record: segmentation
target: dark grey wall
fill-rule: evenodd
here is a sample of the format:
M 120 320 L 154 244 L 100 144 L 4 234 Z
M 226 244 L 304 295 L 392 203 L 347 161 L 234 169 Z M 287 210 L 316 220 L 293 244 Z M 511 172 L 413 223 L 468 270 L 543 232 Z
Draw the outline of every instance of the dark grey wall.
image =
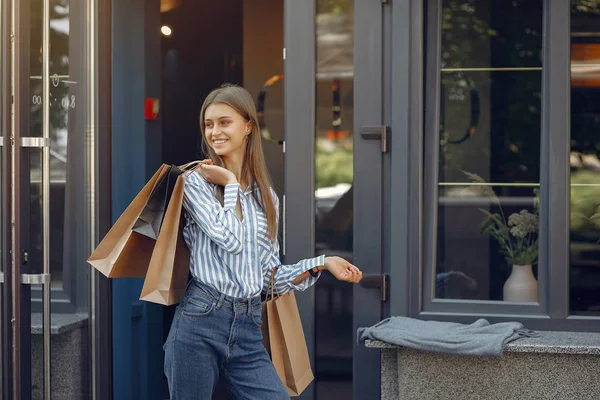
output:
M 163 160 L 168 163 L 180 164 L 200 157 L 199 114 L 202 103 L 207 94 L 214 88 L 225 82 L 242 83 L 242 0 L 222 0 L 218 2 L 182 1 L 182 6 L 161 15 L 161 23 L 172 28 L 172 35 L 161 39 L 162 48 L 161 53 L 164 67 L 163 80 L 162 119 L 164 135 L 163 140 Z M 157 57 L 151 63 L 159 64 L 161 59 Z
M 162 135 L 160 119 L 156 121 L 144 121 L 144 97 L 160 97 L 161 65 L 159 60 L 160 38 L 160 0 L 122 0 L 112 2 L 112 129 L 112 208 L 113 222 L 117 219 L 160 164 Z M 162 320 L 160 306 L 142 302 L 138 301 L 143 279 L 114 279 L 113 283 L 113 361 L 114 399 L 162 399 Z

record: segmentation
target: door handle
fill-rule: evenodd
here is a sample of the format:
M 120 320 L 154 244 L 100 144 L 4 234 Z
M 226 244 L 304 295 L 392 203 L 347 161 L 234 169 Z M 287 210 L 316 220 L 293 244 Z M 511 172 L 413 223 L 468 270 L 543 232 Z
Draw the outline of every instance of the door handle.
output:
M 21 274 L 21 284 L 36 285 L 48 285 L 50 282 L 50 274 L 46 274 L 42 273 L 43 274 Z
M 369 288 L 380 289 L 381 295 L 381 301 L 386 303 L 388 296 L 388 282 L 389 276 L 386 274 L 364 274 L 359 284 L 365 288 Z
M 366 140 L 381 140 L 381 152 L 385 154 L 388 150 L 388 143 L 390 130 L 388 126 L 383 125 L 381 126 L 365 126 L 361 127 L 360 132 L 361 137 Z

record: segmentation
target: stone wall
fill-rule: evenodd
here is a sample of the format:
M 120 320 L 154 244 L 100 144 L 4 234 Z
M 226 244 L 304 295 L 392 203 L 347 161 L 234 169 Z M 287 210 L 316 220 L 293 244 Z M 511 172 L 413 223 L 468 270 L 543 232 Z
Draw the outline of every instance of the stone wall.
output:
M 89 355 L 88 342 L 89 344 L 87 317 L 76 314 L 61 315 L 53 314 L 51 324 L 51 400 L 68 400 L 89 398 Z M 32 314 L 32 335 L 31 342 L 32 362 L 32 399 L 43 399 L 43 339 L 40 314 Z
M 374 342 L 367 347 L 381 347 L 382 367 L 381 387 L 383 400 L 408 400 L 425 399 L 430 400 L 499 399 L 512 399 L 595 400 L 600 398 L 600 333 L 543 332 L 540 338 L 520 339 L 506 346 L 504 354 L 501 358 L 485 358 L 425 352 Z

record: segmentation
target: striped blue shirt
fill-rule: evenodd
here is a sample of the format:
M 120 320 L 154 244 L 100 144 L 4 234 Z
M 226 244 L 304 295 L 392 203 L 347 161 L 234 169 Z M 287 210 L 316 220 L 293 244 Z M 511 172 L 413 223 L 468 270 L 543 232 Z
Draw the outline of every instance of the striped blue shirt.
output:
M 256 185 L 250 186 L 243 192 L 239 183 L 225 186 L 223 206 L 216 198 L 216 186 L 209 183 L 197 172 L 185 172 L 184 201 L 186 223 L 183 234 L 191 254 L 190 267 L 193 277 L 199 281 L 212 287 L 222 293 L 237 298 L 250 298 L 266 291 L 274 267 L 278 268 L 275 278 L 275 283 L 278 293 L 282 294 L 291 290 L 304 290 L 314 284 L 319 277 L 309 277 L 297 285 L 292 284 L 293 280 L 305 271 L 324 264 L 324 256 L 307 259 L 291 265 L 282 265 L 279 258 L 279 244 L 277 240 L 271 242 L 268 236 L 266 215 L 252 193 L 253 190 L 260 191 Z M 236 204 L 239 198 L 243 220 L 241 222 L 236 213 Z M 275 192 L 271 190 L 277 211 L 279 209 L 279 200 Z

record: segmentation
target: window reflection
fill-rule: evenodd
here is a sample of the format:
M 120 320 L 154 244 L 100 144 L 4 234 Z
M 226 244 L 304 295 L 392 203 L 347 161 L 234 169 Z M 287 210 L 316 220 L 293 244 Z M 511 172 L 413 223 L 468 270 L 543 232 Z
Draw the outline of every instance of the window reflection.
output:
M 69 132 L 75 131 L 73 118 L 77 103 L 77 79 L 69 73 L 74 67 L 70 56 L 74 49 L 74 44 L 70 37 L 70 3 L 65 0 L 51 1 L 50 42 L 50 168 L 50 257 L 52 288 L 62 289 L 63 273 L 65 203 L 65 194 L 67 171 L 67 147 Z M 42 60 L 41 56 L 42 36 L 41 24 L 43 5 L 41 0 L 33 0 L 31 7 L 30 88 L 31 97 L 30 106 L 30 136 L 42 137 Z M 42 206 L 41 202 L 42 188 L 42 165 L 41 150 L 33 149 L 29 152 L 30 162 L 31 191 L 30 216 L 31 232 L 30 267 L 35 273 L 42 273 Z
M 572 1 L 571 22 L 571 151 L 570 156 L 571 182 L 570 273 L 570 308 L 573 314 L 600 315 L 600 255 L 600 105 L 600 6 L 599 2 L 581 1 Z
M 315 160 L 316 250 L 316 254 L 339 255 L 351 261 L 353 248 L 353 133 L 353 61 L 354 57 L 353 24 L 353 0 L 318 0 L 316 20 L 316 100 L 317 116 Z M 331 398 L 333 392 L 341 398 L 352 399 L 352 352 L 353 348 L 352 321 L 352 288 L 336 280 L 329 274 L 323 274 L 316 288 L 316 354 L 315 369 L 317 381 L 317 399 Z
M 498 215 L 502 222 L 497 229 L 507 229 L 504 239 L 520 241 L 511 235 L 509 219 L 512 214 L 523 212 L 535 213 L 535 192 L 539 186 L 541 114 L 542 33 L 543 1 L 482 0 L 444 1 L 441 8 L 440 89 L 440 108 L 438 182 L 437 259 L 435 270 L 435 297 L 442 298 L 486 300 L 510 300 L 515 298 L 504 293 L 505 284 L 513 272 L 514 258 L 508 260 L 506 252 L 515 252 L 517 244 L 507 245 L 489 229 L 482 230 L 482 224 L 489 223 L 487 213 Z M 537 267 L 533 260 L 532 289 L 537 289 L 536 277 Z M 525 242 L 534 247 L 535 238 L 525 238 Z

